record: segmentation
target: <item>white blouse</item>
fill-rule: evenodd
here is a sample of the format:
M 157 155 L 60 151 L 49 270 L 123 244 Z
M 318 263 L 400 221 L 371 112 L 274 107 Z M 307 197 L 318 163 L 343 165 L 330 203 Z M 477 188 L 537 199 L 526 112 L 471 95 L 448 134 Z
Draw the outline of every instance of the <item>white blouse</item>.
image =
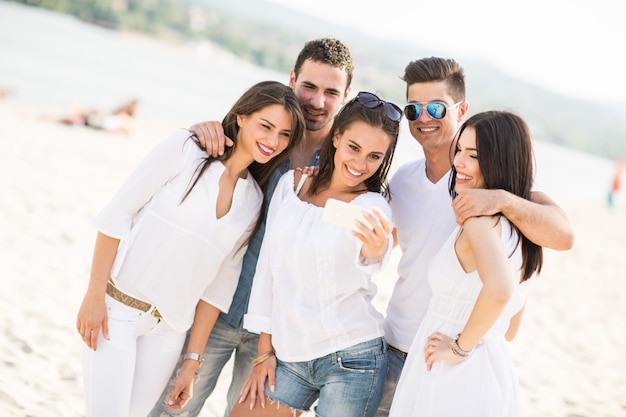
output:
M 234 190 L 230 211 L 218 220 L 216 213 L 219 181 L 226 167 L 217 160 L 207 168 L 183 203 L 181 201 L 206 153 L 200 150 L 192 140 L 187 140 L 189 132 L 181 129 L 155 147 L 140 164 L 110 202 L 94 219 L 92 224 L 104 234 L 122 240 L 110 276 L 121 291 L 156 306 L 166 322 L 178 331 L 185 331 L 192 325 L 196 304 L 201 299 L 223 311 L 228 310 L 237 284 L 246 247 L 244 243 L 253 230 L 262 205 L 263 195 L 258 185 L 249 173 L 246 179 L 239 179 Z
M 312 360 L 365 341 L 383 336 L 383 316 L 371 303 L 378 289 L 371 279 L 372 274 L 379 271 L 389 259 L 394 242 L 390 233 L 387 253 L 381 262 L 365 266 L 358 261 L 362 244 L 349 230 L 322 222 L 323 208 L 301 201 L 294 191 L 294 171 L 290 170 L 279 181 L 272 198 L 268 213 L 266 230 L 254 278 L 248 312 L 244 318 L 244 327 L 252 331 L 272 334 L 272 343 L 280 360 L 294 362 Z M 370 211 L 375 205 L 391 222 L 391 210 L 386 200 L 378 193 L 369 192 L 358 196 L 350 203 Z

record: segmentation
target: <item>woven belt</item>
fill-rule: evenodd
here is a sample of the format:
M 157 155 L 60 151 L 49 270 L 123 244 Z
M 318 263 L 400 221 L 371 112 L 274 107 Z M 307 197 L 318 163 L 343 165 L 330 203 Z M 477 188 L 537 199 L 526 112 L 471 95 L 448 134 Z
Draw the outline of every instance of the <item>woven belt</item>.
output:
M 109 296 L 125 305 L 139 310 L 144 312 L 148 312 L 152 309 L 152 305 L 150 304 L 130 296 L 122 292 L 117 288 L 109 281 L 107 284 L 107 288 L 106 292 Z M 155 307 L 151 313 L 156 319 L 161 319 L 162 317 L 159 311 Z
M 401 350 L 391 345 L 388 345 L 388 349 L 392 350 L 396 352 L 401 355 L 403 359 L 406 359 L 408 355 L 408 353 Z

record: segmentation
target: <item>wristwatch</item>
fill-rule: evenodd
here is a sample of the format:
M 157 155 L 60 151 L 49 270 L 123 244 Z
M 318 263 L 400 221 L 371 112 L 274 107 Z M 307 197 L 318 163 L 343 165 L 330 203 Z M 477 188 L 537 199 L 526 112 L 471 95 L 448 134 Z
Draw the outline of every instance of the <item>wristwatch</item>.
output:
M 199 367 L 201 366 L 204 360 L 203 356 L 201 354 L 193 352 L 187 352 L 189 353 L 185 353 L 183 357 L 183 361 L 188 360 L 194 360 L 199 362 Z

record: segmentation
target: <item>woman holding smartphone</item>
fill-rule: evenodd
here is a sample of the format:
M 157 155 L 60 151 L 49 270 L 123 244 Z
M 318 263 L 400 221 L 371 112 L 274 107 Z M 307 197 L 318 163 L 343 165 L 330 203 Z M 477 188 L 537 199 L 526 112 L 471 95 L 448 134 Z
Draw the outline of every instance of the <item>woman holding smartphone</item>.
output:
M 388 260 L 393 244 L 390 206 L 385 197 L 385 182 L 397 140 L 402 113 L 398 107 L 367 92 L 360 92 L 356 98 L 346 104 L 336 117 L 330 133 L 321 147 L 318 174 L 312 178 L 293 170 L 284 174 L 276 188 L 269 209 L 265 235 L 254 279 L 248 312 L 244 319 L 244 328 L 260 333 L 258 356 L 253 362 L 255 368 L 243 387 L 241 399 L 230 416 L 287 416 L 306 411 L 318 400 L 315 413 L 322 416 L 373 416 L 380 400 L 387 364 L 385 343 L 383 339 L 383 316 L 371 305 L 377 289 L 371 278 Z M 324 207 L 331 198 L 361 208 L 365 219 L 352 230 L 323 222 Z

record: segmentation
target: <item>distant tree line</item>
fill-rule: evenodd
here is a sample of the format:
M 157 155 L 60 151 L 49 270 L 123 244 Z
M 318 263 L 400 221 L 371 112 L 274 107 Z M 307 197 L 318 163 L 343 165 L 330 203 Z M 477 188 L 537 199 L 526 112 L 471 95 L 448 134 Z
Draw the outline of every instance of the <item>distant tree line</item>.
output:
M 153 35 L 171 40 L 208 40 L 240 57 L 257 65 L 282 71 L 289 71 L 293 63 L 293 57 L 304 41 L 305 35 L 294 40 L 293 33 L 258 23 L 254 23 L 221 13 L 220 11 L 190 0 L 21 0 L 9 0 L 15 2 L 43 8 L 75 16 L 82 20 L 112 29 L 130 30 Z M 291 41 L 297 42 L 297 49 L 283 47 Z
M 292 68 L 294 58 L 305 42 L 311 39 L 311 34 L 303 27 L 297 25 L 305 22 L 296 18 L 291 26 L 280 13 L 274 13 L 274 20 L 262 19 L 253 14 L 247 17 L 240 11 L 252 8 L 253 2 L 241 7 L 242 1 L 226 0 L 222 4 L 204 0 L 8 0 L 69 14 L 88 22 L 113 29 L 135 31 L 174 41 L 204 40 L 209 41 L 243 59 L 260 66 L 287 73 Z M 612 106 L 608 109 L 601 104 L 563 97 L 506 76 L 492 68 L 469 61 L 464 61 L 468 82 L 468 92 L 471 112 L 494 108 L 514 108 L 526 117 L 533 127 L 534 136 L 543 140 L 614 159 L 626 157 L 626 111 L 625 106 Z M 404 84 L 398 80 L 407 62 L 423 56 L 424 52 L 401 42 L 382 41 L 375 38 L 366 38 L 360 33 L 339 37 L 349 45 L 357 67 L 360 87 L 378 92 L 383 97 L 400 103 L 404 101 Z M 229 11 L 222 7 L 231 3 L 235 6 Z M 257 6 L 252 13 L 260 11 Z

